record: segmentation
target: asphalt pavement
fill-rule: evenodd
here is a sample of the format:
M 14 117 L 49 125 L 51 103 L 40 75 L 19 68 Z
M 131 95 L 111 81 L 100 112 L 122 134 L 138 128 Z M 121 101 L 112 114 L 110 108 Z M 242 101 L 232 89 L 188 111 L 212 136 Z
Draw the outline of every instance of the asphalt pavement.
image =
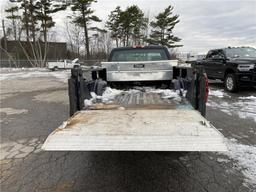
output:
M 68 118 L 69 110 L 67 92 L 67 83 L 53 76 L 45 76 L 16 79 L 7 79 L 1 82 L 1 147 L 0 168 L 1 174 L 0 179 L 2 192 L 12 192 L 16 191 L 23 192 L 37 191 L 41 192 L 48 191 L 66 192 L 70 191 L 101 192 L 123 191 L 140 192 L 161 192 L 165 191 L 176 192 L 213 192 L 256 191 L 255 175 L 253 166 L 256 161 L 255 157 L 256 137 L 256 123 L 255 116 L 256 100 L 252 100 L 256 95 L 256 88 L 244 89 L 240 92 L 235 94 L 226 93 L 221 83 L 211 83 L 210 88 L 213 94 L 210 94 L 207 110 L 207 119 L 222 132 L 230 144 L 230 151 L 226 153 L 194 152 L 188 153 L 178 153 L 172 152 L 166 153 L 144 152 L 46 152 L 41 150 L 42 144 L 48 135 L 59 126 L 62 122 Z M 248 158 L 251 166 L 247 165 Z

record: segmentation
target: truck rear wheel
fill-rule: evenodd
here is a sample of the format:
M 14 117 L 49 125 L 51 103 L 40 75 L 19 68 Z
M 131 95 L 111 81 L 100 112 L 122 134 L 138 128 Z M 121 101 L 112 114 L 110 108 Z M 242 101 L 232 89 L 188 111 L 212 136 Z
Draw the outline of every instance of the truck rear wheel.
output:
M 57 71 L 58 69 L 58 67 L 56 66 L 51 70 L 53 71 Z
M 224 85 L 225 83 L 225 89 L 230 92 L 237 92 L 238 90 L 238 82 L 236 77 L 235 74 L 231 73 L 229 74 L 227 74 L 225 78 Z

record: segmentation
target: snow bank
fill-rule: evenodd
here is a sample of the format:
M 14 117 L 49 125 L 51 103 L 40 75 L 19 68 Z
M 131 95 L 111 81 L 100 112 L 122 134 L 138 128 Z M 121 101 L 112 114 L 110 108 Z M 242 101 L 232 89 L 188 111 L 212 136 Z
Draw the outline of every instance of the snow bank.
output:
M 17 72 L 32 71 L 49 71 L 48 69 L 44 68 L 0 68 L 0 73 L 4 73 Z
M 6 80 L 21 79 L 25 78 L 44 77 L 52 77 L 52 76 L 60 80 L 61 81 L 66 83 L 70 75 L 70 70 L 60 71 L 52 72 L 45 68 L 0 68 L 0 81 Z
M 256 146 L 252 145 L 253 146 L 245 145 L 237 143 L 235 139 L 232 139 L 227 141 L 228 152 L 224 154 L 226 155 L 231 159 L 232 159 L 235 161 L 238 168 L 243 173 L 246 178 L 245 182 L 254 185 L 256 185 Z

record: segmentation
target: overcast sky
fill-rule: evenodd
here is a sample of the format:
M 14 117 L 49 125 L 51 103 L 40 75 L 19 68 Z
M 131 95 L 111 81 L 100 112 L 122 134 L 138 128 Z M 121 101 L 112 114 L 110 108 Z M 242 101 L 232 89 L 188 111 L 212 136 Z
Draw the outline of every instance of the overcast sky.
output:
M 98 2 L 93 4 L 92 7 L 95 11 L 95 15 L 99 17 L 104 21 L 106 20 L 109 14 L 117 5 L 124 9 L 128 6 L 135 4 L 139 6 L 144 11 L 147 17 L 148 13 L 152 18 L 156 15 L 170 4 L 174 6 L 174 13 L 179 15 L 180 23 L 177 24 L 174 30 L 174 34 L 182 39 L 181 43 L 183 46 L 179 51 L 191 51 L 199 53 L 205 53 L 208 49 L 232 46 L 251 46 L 256 47 L 256 0 L 242 0 L 240 1 L 228 0 L 163 0 L 98 0 Z M 65 14 L 63 13 L 55 16 L 57 23 L 56 28 L 63 30 L 63 22 L 65 19 Z M 6 4 L 7 0 L 0 0 L 2 8 Z

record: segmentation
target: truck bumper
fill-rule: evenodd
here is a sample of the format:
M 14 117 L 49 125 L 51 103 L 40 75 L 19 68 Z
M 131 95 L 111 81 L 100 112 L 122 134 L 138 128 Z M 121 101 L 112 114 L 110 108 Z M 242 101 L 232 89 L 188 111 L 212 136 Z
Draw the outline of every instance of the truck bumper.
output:
M 245 73 L 245 72 L 243 73 L 238 73 L 237 76 L 239 81 L 239 85 L 245 87 L 251 87 L 256 86 L 256 72 L 249 72 Z
M 164 70 L 160 71 L 158 70 L 156 71 L 107 71 L 107 81 L 110 82 L 116 82 L 139 81 L 161 81 L 172 80 L 173 75 L 173 71 L 171 70 Z

